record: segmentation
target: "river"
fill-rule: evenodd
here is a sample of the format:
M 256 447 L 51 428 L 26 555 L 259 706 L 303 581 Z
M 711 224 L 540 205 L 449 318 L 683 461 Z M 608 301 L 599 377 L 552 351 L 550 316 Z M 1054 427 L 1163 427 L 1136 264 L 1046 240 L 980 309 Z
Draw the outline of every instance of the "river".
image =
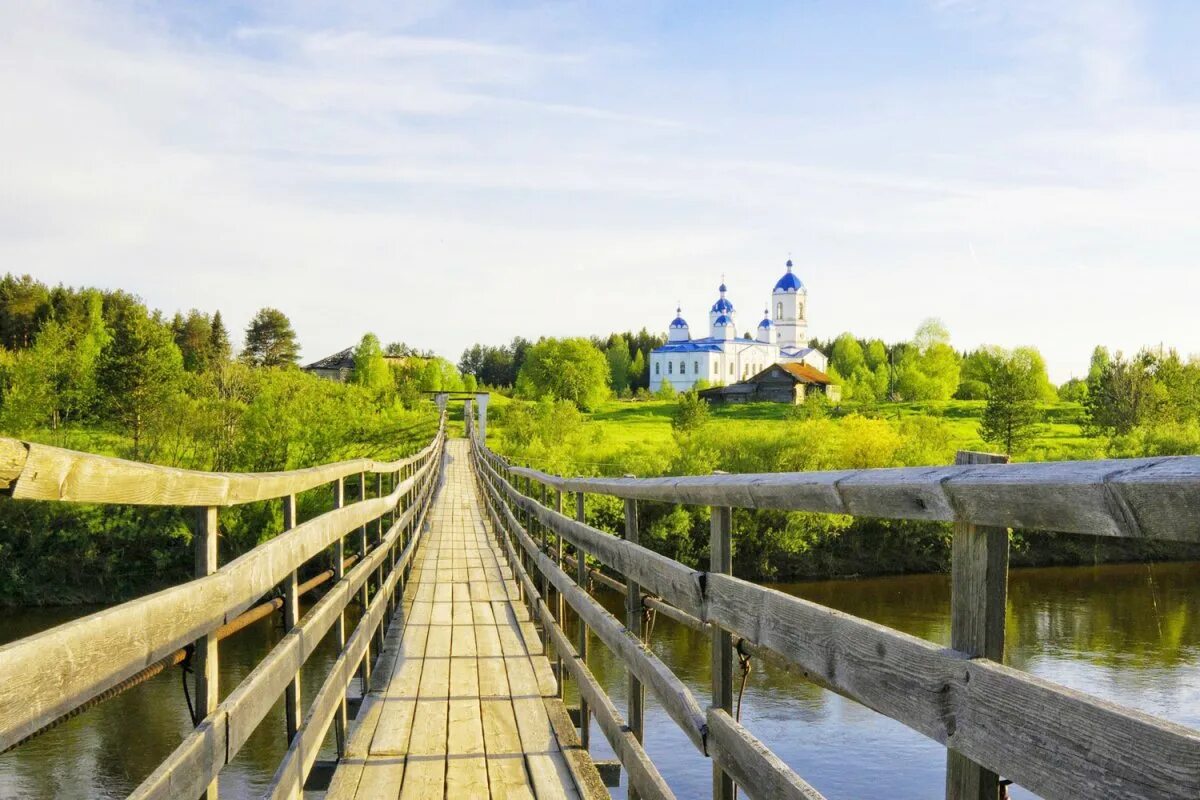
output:
M 1080 690 L 1200 729 L 1200 562 L 1181 563 L 1012 570 L 1010 577 L 1006 662 L 1012 666 Z M 927 738 L 839 696 L 806 684 L 785 670 L 755 660 L 745 688 L 742 722 L 830 800 L 885 796 L 892 800 L 922 800 L 942 796 L 945 750 Z M 173 749 L 190 726 L 177 668 L 0 757 L 0 798 L 123 797 Z M 944 645 L 949 641 L 949 584 L 945 575 L 905 576 L 782 584 L 773 587 Z M 650 697 L 647 702 L 646 747 L 681 800 L 710 795 L 710 767 Z M 223 798 L 255 797 L 267 783 L 284 749 L 282 707 L 278 705 L 222 776 Z M 709 643 L 700 635 L 660 618 L 653 631 L 652 646 L 707 705 Z M 233 687 L 280 635 L 278 620 L 266 620 L 222 644 L 222 687 Z M 52 626 L 88 610 L 78 608 L 9 610 L 0 613 L 0 643 Z M 594 640 L 590 664 L 620 709 L 626 706 L 624 669 Z M 315 687 L 335 654 L 327 640 L 306 666 L 308 685 Z M 612 757 L 601 733 L 593 727 L 593 749 L 598 758 Z M 604 600 L 615 611 L 621 600 L 612 595 Z M 1014 799 L 1034 796 L 1014 787 Z

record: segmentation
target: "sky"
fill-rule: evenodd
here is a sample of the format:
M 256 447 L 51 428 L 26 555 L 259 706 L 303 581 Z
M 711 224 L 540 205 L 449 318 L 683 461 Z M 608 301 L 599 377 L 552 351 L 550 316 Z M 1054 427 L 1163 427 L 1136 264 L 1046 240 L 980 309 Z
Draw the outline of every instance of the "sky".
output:
M 220 309 L 236 339 L 258 307 L 277 306 L 292 318 L 308 361 L 352 345 L 367 331 L 456 359 L 469 344 L 647 328 L 664 332 L 678 302 L 695 329 L 703 329 L 723 275 L 743 328 L 754 328 L 789 255 L 809 291 L 810 333 L 904 340 L 928 316 L 943 319 L 960 350 L 984 344 L 1040 347 L 1055 381 L 1083 374 L 1096 344 L 1131 352 L 1148 345 L 1200 353 L 1200 56 L 1200 2 L 893 0 L 874 2 L 403 2 L 29 2 L 0 3 L 0 268 L 50 282 L 127 289 L 163 311 Z

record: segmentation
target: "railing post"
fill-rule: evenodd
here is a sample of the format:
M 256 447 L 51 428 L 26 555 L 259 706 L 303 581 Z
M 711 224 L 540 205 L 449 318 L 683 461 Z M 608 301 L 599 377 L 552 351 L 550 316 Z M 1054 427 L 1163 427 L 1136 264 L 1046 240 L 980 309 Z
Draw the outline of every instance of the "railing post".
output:
M 580 711 L 579 734 L 582 748 L 587 752 L 590 744 L 590 720 L 588 703 L 580 696 Z M 588 659 L 588 627 L 583 617 L 577 614 L 578 629 L 577 634 L 577 653 L 582 665 L 586 667 Z M 576 561 L 576 580 L 581 589 L 586 592 L 588 585 L 588 576 L 586 558 L 586 552 L 577 545 L 575 549 Z M 576 519 L 582 523 L 586 523 L 585 496 L 584 492 L 576 492 Z
M 361 692 L 365 698 L 370 681 L 371 665 L 371 650 L 372 642 L 368 641 L 360 667 Z M 363 582 L 360 592 L 361 613 L 365 619 L 370 600 L 369 578 Z M 367 524 L 365 521 L 360 529 L 360 559 L 366 561 L 368 550 L 368 543 Z M 366 499 L 366 473 L 360 471 L 358 485 L 358 501 L 363 503 Z
M 733 713 L 733 689 L 734 675 L 732 637 L 730 633 L 713 623 L 712 630 L 712 703 L 714 707 Z M 731 538 L 732 534 L 732 509 L 728 507 L 711 507 L 710 572 L 722 574 L 732 574 Z M 733 781 L 715 761 L 712 766 L 714 800 L 734 800 L 734 790 Z
M 628 711 L 627 724 L 631 731 L 639 742 L 644 742 L 644 691 L 643 686 L 630 669 L 628 676 Z M 643 637 L 643 610 L 640 586 L 635 580 L 627 577 L 626 608 L 626 628 L 640 641 Z M 636 500 L 626 499 L 624 503 L 625 529 L 625 541 L 634 544 L 639 544 L 639 536 Z M 627 796 L 631 800 L 636 800 L 639 796 L 635 789 L 630 785 Z
M 539 522 L 539 552 L 549 557 L 548 539 L 549 527 Z M 549 584 L 548 576 L 544 571 L 540 571 L 541 582 L 540 593 L 543 601 L 549 609 L 549 598 L 548 594 Z M 551 639 L 546 620 L 542 620 L 542 636 L 543 654 L 547 649 Z M 549 487 L 542 482 L 541 487 L 541 502 L 542 506 L 547 506 Z M 558 680 L 561 684 L 561 674 Z
M 558 677 L 558 695 L 561 701 L 565 695 L 565 678 L 562 654 L 556 650 Z M 565 631 L 564 607 L 565 602 L 561 591 L 556 591 L 556 623 Z M 563 536 L 556 530 L 555 534 L 556 542 L 556 563 L 561 570 L 563 563 Z M 563 510 L 563 493 L 561 489 L 556 489 L 555 500 L 555 511 L 561 514 Z
M 285 711 L 287 739 L 289 746 L 298 732 L 301 719 L 301 675 L 298 669 L 291 682 L 285 690 Z M 284 601 L 283 612 L 285 633 L 294 629 L 300 617 L 298 585 L 298 572 L 292 571 L 284 582 Z M 297 525 L 296 497 L 293 493 L 283 497 L 283 524 L 284 532 L 293 528 Z
M 1004 653 L 1007 577 L 1009 554 L 1008 528 L 975 525 L 959 522 L 954 525 L 952 545 L 951 588 L 951 647 L 972 657 L 1002 662 Z M 998 775 L 953 750 L 947 750 L 946 800 L 995 800 L 1002 796 Z M 955 465 L 1008 463 L 1008 456 L 958 451 Z
M 347 702 L 343 691 L 335 717 L 335 735 L 338 759 L 344 757 L 348 717 Z M 338 536 L 333 547 L 333 566 L 335 583 L 344 580 L 345 561 L 344 536 Z M 345 650 L 346 636 L 345 612 L 344 608 L 339 612 L 335 627 L 335 633 L 339 654 Z M 338 478 L 333 484 L 333 506 L 335 510 L 344 507 L 344 478 Z
M 218 640 L 214 633 L 201 637 L 195 644 L 195 714 L 197 722 L 206 718 L 219 704 L 219 659 Z M 194 535 L 195 577 L 203 577 L 211 574 L 218 569 L 218 507 L 197 508 L 196 529 Z M 218 781 L 214 779 L 202 796 L 207 800 L 218 800 Z

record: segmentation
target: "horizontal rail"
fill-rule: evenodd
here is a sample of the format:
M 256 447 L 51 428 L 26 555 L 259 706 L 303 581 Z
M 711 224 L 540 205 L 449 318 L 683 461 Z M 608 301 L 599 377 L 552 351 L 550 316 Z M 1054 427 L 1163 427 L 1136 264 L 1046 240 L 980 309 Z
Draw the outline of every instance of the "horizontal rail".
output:
M 533 560 L 539 570 L 596 635 L 624 662 L 625 666 L 655 694 L 664 709 L 701 753 L 707 728 L 704 714 L 691 692 L 648 647 L 633 635 L 614 617 L 558 567 L 550 557 L 541 551 L 505 504 L 501 504 L 507 528 Z M 485 481 L 489 491 L 495 493 L 496 489 Z
M 810 679 L 894 719 L 1044 797 L 1200 798 L 1200 732 L 1051 683 L 984 658 L 978 658 L 764 587 L 718 573 L 695 573 L 701 592 L 699 603 L 666 579 L 652 585 L 657 573 L 675 574 L 687 567 L 648 569 L 634 557 L 641 548 L 561 516 L 515 490 L 499 473 L 500 459 L 480 446 L 481 463 L 504 497 L 568 541 L 593 545 L 606 535 L 610 545 L 588 549 L 603 565 L 634 578 L 678 609 L 688 627 L 715 626 L 741 638 L 739 649 L 784 661 Z M 562 479 L 521 468 L 502 468 L 564 491 L 597 493 L 662 502 L 853 513 L 867 516 L 928 519 L 1182 540 L 1200 539 L 1200 457 L 1060 464 L 1010 465 L 799 474 L 652 479 Z M 711 755 L 735 759 L 720 765 L 755 796 L 819 797 L 726 713 L 711 708 L 706 718 Z M 554 561 L 539 553 L 534 556 L 539 570 L 551 570 Z M 521 544 L 532 553 L 537 547 L 526 535 Z
M 970 523 L 980 525 L 1177 541 L 1200 541 L 1200 456 L 993 465 L 980 465 L 650 478 L 564 478 L 521 467 L 510 467 L 511 472 L 564 491 L 604 494 L 620 498 L 682 504 L 836 513 L 864 517 Z
M 0 489 L 8 488 L 14 498 L 89 503 L 177 506 L 227 506 L 277 498 L 301 492 L 354 474 L 395 472 L 426 458 L 434 446 L 433 442 L 415 455 L 391 462 L 357 459 L 290 471 L 261 473 L 218 473 L 180 469 L 68 450 L 41 444 L 0 437 Z
M 677 608 L 697 617 L 703 614 L 703 596 L 700 583 L 701 573 L 647 548 L 622 540 L 551 509 L 522 494 L 506 480 L 489 464 L 483 461 L 484 469 L 507 498 L 518 507 L 527 510 L 540 522 L 553 530 L 571 544 L 588 552 L 610 567 L 630 577 Z
M 376 547 L 372 549 L 365 560 L 360 560 L 272 649 L 255 668 L 179 746 L 129 797 L 139 800 L 199 796 L 225 765 L 231 761 L 282 694 L 300 666 L 306 661 L 365 583 L 389 557 L 402 532 L 417 515 L 424 515 L 433 484 L 427 483 L 419 502 L 405 510 Z M 396 576 L 406 567 L 419 541 L 419 532 L 408 544 L 393 569 Z M 387 591 L 378 591 L 375 600 L 387 597 Z
M 423 464 L 386 497 L 361 501 L 327 513 L 288 530 L 208 575 L 67 623 L 0 647 L 0 751 L 181 647 L 214 630 L 240 614 L 296 569 L 342 537 L 394 508 L 401 497 L 426 478 L 436 467 L 431 457 L 445 436 L 440 431 L 433 444 L 422 451 Z
M 587 702 L 601 730 L 629 775 L 629 783 L 645 800 L 674 800 L 674 795 L 638 740 L 566 636 L 520 561 L 510 539 L 502 533 L 501 537 L 509 558 L 509 562 L 533 604 L 557 654 L 576 680 L 581 697 Z M 505 532 L 506 528 L 488 497 L 485 501 L 488 513 L 497 531 Z

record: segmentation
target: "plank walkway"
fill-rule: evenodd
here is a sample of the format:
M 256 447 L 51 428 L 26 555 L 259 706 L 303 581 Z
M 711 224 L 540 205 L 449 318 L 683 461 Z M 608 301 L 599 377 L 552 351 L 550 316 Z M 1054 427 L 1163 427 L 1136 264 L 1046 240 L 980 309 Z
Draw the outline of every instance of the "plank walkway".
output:
M 430 512 L 428 527 L 406 588 L 401 619 L 391 626 L 383 652 L 327 794 L 328 800 L 356 798 L 590 798 L 607 794 L 558 697 L 555 678 L 536 631 L 483 512 L 465 440 L 448 441 L 445 482 Z

